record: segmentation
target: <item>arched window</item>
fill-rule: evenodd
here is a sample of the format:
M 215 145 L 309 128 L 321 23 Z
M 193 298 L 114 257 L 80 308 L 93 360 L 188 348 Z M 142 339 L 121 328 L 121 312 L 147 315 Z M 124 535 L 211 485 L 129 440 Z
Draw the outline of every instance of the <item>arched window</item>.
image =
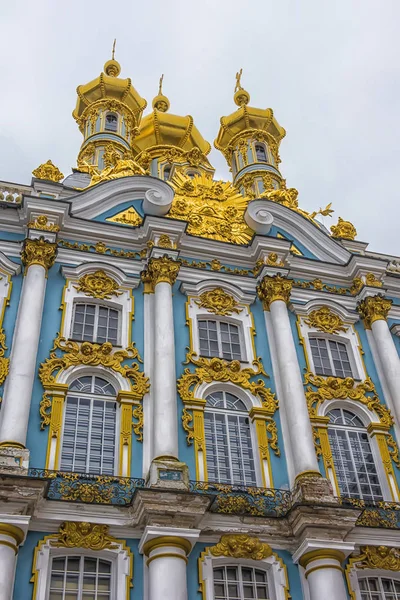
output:
M 116 440 L 116 416 L 117 406 L 115 389 L 108 381 L 96 376 L 82 376 L 71 383 L 66 401 L 61 453 L 60 470 L 62 471 L 114 475 Z
M 69 599 L 78 600 L 92 599 L 93 600 L 110 600 L 112 596 L 111 580 L 112 562 L 98 558 L 91 557 L 68 555 L 70 556 L 57 556 L 52 559 L 51 570 L 48 599 L 53 600 Z
M 328 427 L 328 433 L 340 494 L 345 497 L 357 498 L 367 501 L 379 501 L 383 500 L 382 492 L 367 430 L 359 417 L 345 409 L 339 408 L 331 410 L 328 414 L 330 421 Z
M 265 146 L 262 144 L 257 144 L 255 145 L 256 157 L 258 162 L 267 162 L 267 158 Z
M 316 375 L 330 376 L 334 376 L 342 378 L 349 377 L 353 377 L 353 373 L 346 344 L 344 343 L 329 339 L 314 337 L 309 336 L 309 341 Z
M 105 119 L 105 130 L 110 131 L 116 132 L 118 128 L 118 117 L 116 114 L 112 113 L 107 113 Z
M 361 596 L 361 600 L 400 600 L 400 581 L 392 578 L 377 576 L 379 577 L 359 577 L 359 587 Z
M 215 600 L 244 600 L 248 599 L 261 600 L 268 600 L 272 598 L 269 589 L 267 572 L 263 570 L 248 566 L 236 565 L 222 565 L 213 569 L 214 595 Z
M 166 165 L 163 170 L 163 177 L 164 181 L 165 181 L 169 180 L 171 173 L 171 165 Z
M 110 342 L 114 345 L 118 345 L 119 341 L 119 311 L 115 309 L 97 304 L 83 303 L 78 302 L 74 304 L 72 334 L 72 338 L 78 341 L 87 341 L 101 343 Z
M 256 486 L 256 478 L 255 465 L 252 444 L 249 418 L 247 408 L 241 400 L 232 394 L 224 391 L 219 391 L 207 396 L 204 417 L 208 481 L 250 486 Z
M 229 361 L 234 360 L 244 360 L 239 326 L 231 323 L 217 320 L 203 319 L 199 319 L 198 323 L 200 350 L 201 355 L 207 357 L 218 357 Z

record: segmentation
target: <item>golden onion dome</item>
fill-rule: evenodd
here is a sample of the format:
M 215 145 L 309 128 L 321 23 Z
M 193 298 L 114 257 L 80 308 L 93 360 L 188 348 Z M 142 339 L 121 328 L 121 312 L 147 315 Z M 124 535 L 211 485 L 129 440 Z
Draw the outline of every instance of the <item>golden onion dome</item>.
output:
M 168 99 L 162 92 L 162 77 L 160 81 L 159 93 L 152 101 L 153 112 L 147 115 L 142 119 L 138 136 L 134 139 L 133 146 L 137 152 L 141 152 L 146 151 L 156 155 L 158 147 L 172 146 L 181 149 L 184 153 L 196 148 L 205 156 L 210 152 L 211 148 L 210 144 L 205 140 L 196 127 L 191 116 L 179 116 L 168 113 L 170 103 Z
M 121 71 L 120 64 L 113 58 L 104 64 L 104 72 L 98 77 L 92 81 L 86 84 L 78 86 L 77 91 L 78 98 L 76 106 L 73 112 L 73 116 L 80 126 L 88 115 L 88 111 L 93 112 L 93 109 L 105 103 L 110 103 L 110 108 L 119 112 L 129 112 L 133 118 L 133 126 L 138 126 L 140 122 L 143 111 L 147 105 L 146 99 L 142 98 L 133 86 L 130 78 L 122 79 L 118 77 Z

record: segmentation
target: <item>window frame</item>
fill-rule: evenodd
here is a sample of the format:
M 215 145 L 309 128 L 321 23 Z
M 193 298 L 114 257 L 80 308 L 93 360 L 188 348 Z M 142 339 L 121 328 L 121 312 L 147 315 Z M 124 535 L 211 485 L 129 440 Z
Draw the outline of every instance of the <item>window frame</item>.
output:
M 46 589 L 46 600 L 48 600 L 50 596 L 50 586 L 53 570 L 52 568 L 54 559 L 78 557 L 80 560 L 80 564 L 78 586 L 78 600 L 85 600 L 85 596 L 82 597 L 82 590 L 83 592 L 82 583 L 83 575 L 81 567 L 82 559 L 91 558 L 98 560 L 101 560 L 109 562 L 111 566 L 110 571 L 110 592 L 109 596 L 110 600 L 114 598 L 117 591 L 115 577 L 115 561 L 114 557 L 110 557 L 98 556 L 98 553 L 88 550 L 88 551 L 78 548 L 72 549 L 66 553 L 64 548 L 59 548 L 60 553 L 52 552 L 49 558 L 48 577 Z
M 255 162 L 263 164 L 267 164 L 270 162 L 269 158 L 269 154 L 267 146 L 264 142 L 255 142 L 254 145 L 254 156 L 256 160 Z M 263 148 L 265 156 L 265 160 L 261 160 L 258 158 L 257 151 L 257 146 L 259 146 Z
M 206 358 L 220 358 L 230 362 L 233 360 L 238 360 L 241 362 L 248 362 L 246 359 L 246 352 L 242 324 L 225 318 L 221 316 L 208 313 L 209 316 L 201 315 L 203 316 L 197 316 L 196 324 L 199 342 L 199 356 Z M 240 359 L 235 358 L 233 357 L 229 359 L 223 357 L 221 327 L 221 323 L 236 326 L 238 329 L 240 352 Z M 200 331 L 200 323 L 206 321 L 217 322 L 216 330 L 217 332 L 218 356 L 210 355 L 212 356 L 207 356 L 201 352 Z
M 350 559 L 350 561 L 346 568 L 346 577 L 351 598 L 355 600 L 362 600 L 360 585 L 360 579 L 369 578 L 385 578 L 395 580 L 400 583 L 400 574 L 398 571 L 394 571 L 381 569 L 364 568 L 360 569 L 357 564 L 357 556 L 356 559 Z
M 328 376 L 343 378 L 350 377 L 356 380 L 358 379 L 358 374 L 353 355 L 351 345 L 348 339 L 335 335 L 323 334 L 323 332 L 309 332 L 308 337 L 309 357 L 312 362 L 313 370 L 314 374 L 324 377 L 330 377 Z M 311 345 L 311 339 L 325 340 L 332 372 L 332 375 L 325 375 L 321 373 L 317 373 L 316 367 L 314 362 L 314 358 Z M 332 352 L 329 342 L 334 342 L 338 344 L 342 344 L 345 346 L 351 371 L 351 375 L 346 375 L 343 377 L 336 374 Z
M 118 114 L 113 111 L 107 111 L 104 115 L 104 123 L 103 130 L 108 132 L 115 133 L 119 133 L 120 127 L 120 118 Z M 107 126 L 107 115 L 111 115 L 116 117 L 116 128 L 114 129 L 108 129 Z
M 100 309 L 102 307 L 117 311 L 118 320 L 117 335 L 117 343 L 109 342 L 115 347 L 121 347 L 122 345 L 121 341 L 122 335 L 122 307 L 115 304 L 102 301 L 95 298 L 88 298 L 86 295 L 86 299 L 80 298 L 75 298 L 72 305 L 72 315 L 70 324 L 69 337 L 68 339 L 81 343 L 85 341 L 92 343 L 102 344 L 106 342 L 97 342 L 98 325 Z M 95 311 L 94 334 L 96 334 L 96 339 L 90 340 L 80 340 L 74 337 L 73 333 L 75 321 L 76 309 L 76 305 L 95 305 Z

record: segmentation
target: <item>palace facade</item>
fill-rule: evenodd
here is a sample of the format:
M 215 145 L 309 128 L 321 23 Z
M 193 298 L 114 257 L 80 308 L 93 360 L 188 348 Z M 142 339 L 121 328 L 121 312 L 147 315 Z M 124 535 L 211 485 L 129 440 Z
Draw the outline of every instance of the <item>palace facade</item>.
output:
M 189 116 L 173 115 L 161 85 L 150 109 L 113 57 L 98 78 L 77 88 L 77 101 L 73 116 L 83 136 L 76 167 L 66 178 L 50 160 L 36 168 L 30 185 L 0 182 L 0 383 L 3 389 L 0 416 L 0 600 L 393 600 L 400 599 L 400 361 L 400 258 L 369 252 L 352 223 L 340 217 L 329 231 L 318 218 L 333 213 L 330 203 L 311 213 L 300 208 L 297 190 L 288 186 L 280 170 L 279 146 L 285 134 L 271 109 L 253 108 L 237 73 L 233 112 L 222 119 L 214 145 L 226 157 L 232 181 L 216 181 L 209 155 L 211 148 Z

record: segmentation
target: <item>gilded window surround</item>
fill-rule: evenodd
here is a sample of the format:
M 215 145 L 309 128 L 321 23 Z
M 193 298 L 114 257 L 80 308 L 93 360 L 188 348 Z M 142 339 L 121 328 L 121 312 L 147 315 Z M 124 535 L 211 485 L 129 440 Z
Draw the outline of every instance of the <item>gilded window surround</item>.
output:
M 369 545 L 360 547 L 360 553 L 355 556 L 351 556 L 345 569 L 346 579 L 351 600 L 359 600 L 358 577 L 358 573 L 363 574 L 365 577 L 378 575 L 374 571 L 379 570 L 378 577 L 386 571 L 386 576 L 391 577 L 393 572 L 397 574 L 400 570 L 400 553 L 399 548 L 382 545 L 378 546 Z
M 198 358 L 193 352 L 189 351 L 184 364 L 190 364 L 196 367 L 194 371 L 187 367 L 177 382 L 177 388 L 184 405 L 182 415 L 182 426 L 186 433 L 187 445 L 194 445 L 196 465 L 196 479 L 200 481 L 207 481 L 207 471 L 206 448 L 204 424 L 204 413 L 206 402 L 204 398 L 196 397 L 202 384 L 219 383 L 230 383 L 246 391 L 259 402 L 259 406 L 253 406 L 249 412 L 249 416 L 255 428 L 259 453 L 263 487 L 273 488 L 273 484 L 270 454 L 270 448 L 278 457 L 281 453 L 278 447 L 277 430 L 273 416 L 278 407 L 278 400 L 261 378 L 256 381 L 249 381 L 254 377 L 261 375 L 267 377 L 259 357 L 253 361 L 254 368 L 242 368 L 239 360 L 229 362 L 218 358 Z
M 314 435 L 314 440 L 317 456 L 322 457 L 327 476 L 331 480 L 335 490 L 335 495 L 340 496 L 337 477 L 328 435 L 329 418 L 320 414 L 321 406 L 325 401 L 336 400 L 352 401 L 363 405 L 370 414 L 371 420 L 367 428 L 367 432 L 371 438 L 375 438 L 391 495 L 391 500 L 397 502 L 400 497 L 400 492 L 394 471 L 393 462 L 400 469 L 399 452 L 396 441 L 390 433 L 390 429 L 393 424 L 393 418 L 390 411 L 385 405 L 381 404 L 370 377 L 359 383 L 350 378 L 341 378 L 317 376 L 310 372 L 306 372 L 304 377 L 306 388 L 306 397 L 309 413 Z

